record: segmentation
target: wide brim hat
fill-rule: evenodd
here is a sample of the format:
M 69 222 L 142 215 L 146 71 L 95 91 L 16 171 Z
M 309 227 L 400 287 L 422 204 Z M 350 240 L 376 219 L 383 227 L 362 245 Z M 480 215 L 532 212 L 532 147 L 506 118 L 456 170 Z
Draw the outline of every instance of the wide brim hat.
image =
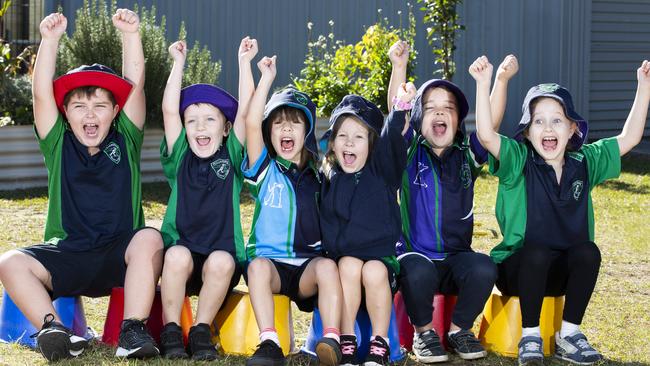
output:
M 588 121 L 579 115 L 575 110 L 571 95 L 567 89 L 555 83 L 547 83 L 534 86 L 530 88 L 526 96 L 522 105 L 522 117 L 514 136 L 518 141 L 522 141 L 524 132 L 531 122 L 531 111 L 530 106 L 536 99 L 544 97 L 555 99 L 561 104 L 564 110 L 566 117 L 570 119 L 576 123 L 578 128 L 569 140 L 570 147 L 574 150 L 578 150 L 584 143 L 587 139 L 588 131 Z
M 384 117 L 380 109 L 375 104 L 364 98 L 358 95 L 347 95 L 342 100 L 335 108 L 332 112 L 329 122 L 329 128 L 323 135 L 320 140 L 321 147 L 326 146 L 328 140 L 337 121 L 341 117 L 349 115 L 357 118 L 363 122 L 368 127 L 373 130 L 378 134 L 380 134 L 384 123 Z
M 456 98 L 458 110 L 458 130 L 464 137 L 465 133 L 465 126 L 464 121 L 468 114 L 469 110 L 469 105 L 467 99 L 461 89 L 457 85 L 450 81 L 442 79 L 431 79 L 424 83 L 418 90 L 413 105 L 410 122 L 411 126 L 419 133 L 421 132 L 421 128 L 424 111 L 422 103 L 422 100 L 427 90 L 439 87 L 442 87 L 450 91 Z
M 179 111 L 181 116 L 183 116 L 185 110 L 192 104 L 203 103 L 211 104 L 220 110 L 229 122 L 234 122 L 237 113 L 238 105 L 238 101 L 230 94 L 226 91 L 216 86 L 209 84 L 194 84 L 181 89 Z
M 53 81 L 53 91 L 56 105 L 60 112 L 64 114 L 64 100 L 66 95 L 71 91 L 78 88 L 88 86 L 96 86 L 107 90 L 111 92 L 120 110 L 123 108 L 133 87 L 131 83 L 125 79 L 119 76 L 109 67 L 100 64 L 84 65 L 69 71 Z

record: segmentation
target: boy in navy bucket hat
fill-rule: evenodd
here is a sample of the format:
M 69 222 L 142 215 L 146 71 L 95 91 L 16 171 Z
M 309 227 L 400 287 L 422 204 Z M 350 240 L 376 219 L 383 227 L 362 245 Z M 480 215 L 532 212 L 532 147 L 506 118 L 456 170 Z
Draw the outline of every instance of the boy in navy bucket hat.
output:
M 432 79 L 421 85 L 412 107 L 410 125 L 405 137 L 409 146 L 407 167 L 404 171 L 400 193 L 400 202 L 402 218 L 402 236 L 398 246 L 400 269 L 399 282 L 407 313 L 415 331 L 413 350 L 418 361 L 428 363 L 448 361 L 448 355 L 442 347 L 439 337 L 447 337 L 449 346 L 462 358 L 469 360 L 484 357 L 487 353 L 471 331 L 474 321 L 481 312 L 496 280 L 496 267 L 487 255 L 474 252 L 472 248 L 474 183 L 488 156 L 474 133 L 467 134 L 464 121 L 469 111 L 467 100 L 458 86 L 446 80 Z M 433 299 L 436 293 L 458 295 L 452 318 L 448 334 L 437 334 L 433 328 Z M 499 122 L 505 108 L 505 99 L 508 81 L 518 71 L 517 59 L 510 54 L 504 60 L 497 75 L 492 98 L 501 101 L 493 106 Z M 404 42 L 396 42 L 388 53 L 393 66 L 389 93 L 389 106 L 398 84 L 406 80 L 406 68 L 408 60 L 408 45 Z
M 126 9 L 118 9 L 112 19 L 114 25 L 121 34 L 123 46 L 123 79 L 108 67 L 98 64 L 80 66 L 53 81 L 59 40 L 67 28 L 67 19 L 61 14 L 49 14 L 40 24 L 41 40 L 33 75 L 34 128 L 48 171 L 48 214 L 45 231 L 45 243 L 8 252 L 0 258 L 0 278 L 6 290 L 33 325 L 40 330 L 36 335 L 38 348 L 45 358 L 51 361 L 79 356 L 87 345 L 87 341 L 63 326 L 52 305 L 52 299 L 62 296 L 107 296 L 114 287 L 125 287 L 125 310 L 118 343 L 117 356 L 144 358 L 158 355 L 158 350 L 143 322 L 149 315 L 162 265 L 162 238 L 157 230 L 145 227 L 141 204 L 140 169 L 140 156 L 145 118 L 144 73 L 144 59 L 139 32 L 138 14 Z
M 273 295 L 278 293 L 288 296 L 303 311 L 312 311 L 317 301 L 323 322 L 323 334 L 315 349 L 321 365 L 337 365 L 340 358 L 339 341 L 339 329 L 341 298 L 340 282 L 331 280 L 339 277 L 335 261 L 322 257 L 318 206 L 321 176 L 316 166 L 318 155 L 315 135 L 316 106 L 307 95 L 291 87 L 287 87 L 277 92 L 265 103 L 276 73 L 275 57 L 263 57 L 257 64 L 262 74 L 246 117 L 246 154 L 242 167 L 246 183 L 255 200 L 255 211 L 250 236 L 246 245 L 248 265 L 244 275 L 250 291 L 251 301 L 260 333 L 260 343 L 256 351 L 247 361 L 247 366 L 264 365 L 285 365 L 285 359 L 274 324 Z
M 359 365 L 357 348 L 358 341 L 355 335 L 355 322 L 361 302 L 365 299 L 364 307 L 371 309 L 369 313 L 372 330 L 369 350 L 364 365 L 388 365 L 391 355 L 388 339 L 388 333 L 393 295 L 397 289 L 396 275 L 400 272 L 395 252 L 395 243 L 399 240 L 401 225 L 397 196 L 402 174 L 406 164 L 406 144 L 402 135 L 405 123 L 406 112 L 397 108 L 389 114 L 385 127 L 383 115 L 376 105 L 360 96 L 348 94 L 332 112 L 329 129 L 323 137 L 327 144 L 323 167 L 325 178 L 322 185 L 320 213 L 323 247 L 326 255 L 338 263 L 344 301 L 341 322 L 341 365 Z M 411 102 L 416 93 L 413 83 L 401 89 L 398 98 L 402 104 Z
M 503 234 L 503 241 L 490 252 L 498 266 L 499 276 L 497 286 L 504 295 L 519 296 L 522 316 L 522 337 L 519 343 L 519 365 L 542 365 L 544 355 L 539 320 L 544 296 L 565 296 L 561 330 L 555 334 L 555 357 L 577 364 L 592 364 L 602 359 L 602 355 L 591 346 L 579 328 L 597 280 L 602 255 L 594 242 L 594 215 L 590 191 L 597 185 L 620 174 L 622 156 L 639 143 L 643 134 L 650 97 L 650 64 L 646 59 L 637 70 L 638 85 L 634 103 L 621 133 L 615 137 L 602 139 L 585 145 L 588 129 L 587 121 L 575 112 L 570 92 L 557 84 L 541 84 L 530 88 L 522 107 L 523 113 L 515 139 L 499 135 L 493 127 L 488 96 L 492 67 L 486 57 L 482 55 L 468 69 L 477 82 L 477 102 L 476 109 L 478 137 L 489 152 L 490 173 L 499 178 L 496 208 L 496 216 Z
M 257 41 L 246 36 L 239 45 L 239 82 L 240 102 L 221 88 L 207 84 L 196 84 L 180 89 L 187 50 L 184 40 L 176 42 L 169 47 L 169 52 L 174 61 L 165 90 L 162 104 L 165 133 L 160 149 L 162 167 L 172 190 L 161 229 L 166 249 L 161 284 L 161 294 L 166 322 L 161 333 L 161 353 L 167 359 L 186 359 L 190 355 L 193 360 L 214 360 L 218 356 L 209 327 L 228 294 L 239 281 L 245 256 L 239 208 L 239 201 L 243 180 L 241 169 L 245 139 L 245 124 L 242 117 L 253 94 L 254 86 L 250 64 L 257 51 Z M 184 345 L 180 323 L 183 300 L 186 295 L 200 295 L 194 325 L 190 328 L 187 352 Z

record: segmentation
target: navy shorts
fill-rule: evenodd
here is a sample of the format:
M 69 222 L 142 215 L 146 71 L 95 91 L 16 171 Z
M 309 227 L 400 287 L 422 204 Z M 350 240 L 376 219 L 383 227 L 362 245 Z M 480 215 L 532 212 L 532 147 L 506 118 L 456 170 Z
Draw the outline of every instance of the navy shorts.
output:
M 281 286 L 279 294 L 285 295 L 294 302 L 301 311 L 306 312 L 312 312 L 317 303 L 318 295 L 316 295 L 306 298 L 301 298 L 299 295 L 299 282 L 307 266 L 313 258 L 309 258 L 299 266 L 276 261 L 269 259 L 276 269 L 279 275 Z M 244 272 L 244 277 L 247 283 L 248 283 L 247 271 Z
M 146 227 L 126 232 L 118 236 L 112 241 L 101 247 L 85 251 L 74 251 L 64 250 L 55 245 L 47 244 L 41 244 L 18 249 L 39 261 L 51 275 L 53 288 L 50 294 L 53 299 L 65 296 L 77 296 L 98 297 L 110 295 L 113 287 L 123 287 L 126 270 L 125 253 L 133 237 L 138 231 L 147 228 L 152 229 L 154 228 Z
M 203 284 L 202 275 L 202 269 L 209 255 L 202 254 L 190 251 L 193 262 L 193 271 L 186 284 L 186 295 L 189 296 L 198 295 Z M 231 278 L 227 293 L 230 293 L 234 287 L 238 285 L 242 272 L 242 268 L 235 257 L 232 258 L 235 264 L 235 269 Z

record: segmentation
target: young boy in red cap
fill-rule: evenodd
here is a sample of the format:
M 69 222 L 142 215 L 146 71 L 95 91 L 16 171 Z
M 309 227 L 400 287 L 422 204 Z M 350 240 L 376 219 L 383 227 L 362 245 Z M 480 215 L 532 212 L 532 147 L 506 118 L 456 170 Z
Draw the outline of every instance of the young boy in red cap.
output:
M 113 287 L 124 286 L 125 292 L 124 320 L 121 326 L 117 356 L 144 358 L 158 355 L 157 345 L 146 330 L 143 322 L 149 315 L 162 265 L 162 237 L 156 229 L 145 228 L 141 205 L 140 158 L 145 118 L 144 73 L 144 59 L 139 32 L 139 18 L 132 10 L 118 9 L 112 19 L 114 26 L 122 33 L 124 78 L 119 77 L 108 67 L 97 64 L 76 68 L 53 82 L 59 39 L 66 30 L 67 20 L 62 14 L 52 13 L 40 23 L 41 41 L 33 76 L 33 98 L 35 131 L 48 171 L 48 213 L 43 244 L 6 252 L 0 259 L 0 278 L 6 290 L 23 313 L 39 331 L 35 334 L 39 351 L 50 361 L 79 356 L 88 344 L 86 340 L 73 334 L 71 330 L 63 326 L 52 304 L 52 299 L 63 296 L 107 296 Z
M 166 248 L 161 286 L 165 324 L 161 336 L 161 351 L 164 357 L 172 359 L 189 358 L 183 343 L 180 321 L 184 295 L 199 295 L 198 308 L 194 325 L 190 328 L 188 350 L 194 360 L 215 360 L 218 355 L 211 338 L 210 324 L 230 291 L 239 281 L 243 264 L 246 260 L 239 210 L 239 199 L 243 181 L 241 166 L 244 152 L 245 126 L 242 116 L 254 91 L 254 86 L 250 62 L 257 52 L 257 41 L 246 36 L 239 46 L 239 109 L 237 100 L 221 88 L 207 84 L 196 84 L 180 89 L 187 49 L 184 41 L 178 41 L 168 48 L 174 62 L 165 90 L 162 104 L 165 132 L 165 137 L 161 145 L 161 161 L 172 190 L 161 230 Z

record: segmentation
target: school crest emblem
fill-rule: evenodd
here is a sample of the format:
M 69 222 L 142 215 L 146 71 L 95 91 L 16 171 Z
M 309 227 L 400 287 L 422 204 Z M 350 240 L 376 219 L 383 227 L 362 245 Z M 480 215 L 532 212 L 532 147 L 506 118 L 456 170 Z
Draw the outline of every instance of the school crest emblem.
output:
M 540 84 L 539 87 L 540 90 L 547 93 L 552 93 L 559 89 L 560 87 L 560 85 L 555 83 L 548 83 L 544 84 Z
M 110 142 L 104 149 L 103 151 L 112 162 L 116 164 L 116 165 L 120 163 L 121 159 L 121 151 L 119 146 L 114 142 Z
M 461 167 L 460 176 L 461 183 L 464 189 L 465 188 L 466 189 L 470 187 L 472 181 L 471 172 L 470 168 L 468 163 L 463 163 Z
M 210 164 L 211 167 L 217 176 L 219 178 L 223 180 L 226 178 L 229 172 L 231 167 L 230 165 L 230 161 L 226 159 L 217 159 Z
M 580 197 L 584 185 L 582 180 L 576 180 L 578 181 L 574 181 L 572 184 L 571 190 L 573 195 L 574 200 L 578 201 Z
M 308 100 L 307 96 L 303 93 L 296 91 L 295 92 L 294 90 L 293 95 L 297 102 L 298 102 L 303 105 L 307 105 L 308 101 Z

